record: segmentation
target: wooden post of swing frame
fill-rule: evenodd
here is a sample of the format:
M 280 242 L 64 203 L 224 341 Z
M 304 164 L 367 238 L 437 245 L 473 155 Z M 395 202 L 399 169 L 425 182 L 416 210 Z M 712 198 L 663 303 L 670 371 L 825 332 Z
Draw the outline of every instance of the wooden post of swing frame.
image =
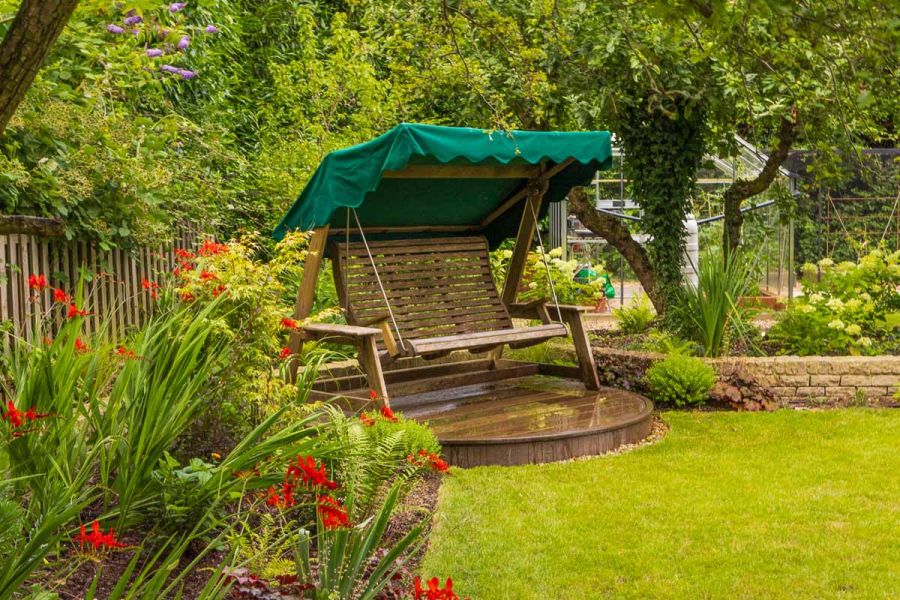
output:
M 544 178 L 529 183 L 530 188 L 523 204 L 523 212 L 515 242 L 501 297 L 502 302 L 507 306 L 516 302 L 518 290 L 537 225 L 535 217 L 539 212 L 543 198 L 549 184 L 548 179 Z
M 310 241 L 293 313 L 293 318 L 298 321 L 302 321 L 308 317 L 314 303 L 317 279 L 321 266 L 329 231 L 329 225 L 313 230 Z M 299 353 L 303 342 L 300 333 L 295 331 L 291 333 L 288 347 L 293 355 Z M 297 359 L 292 359 L 289 366 L 289 381 L 295 382 L 298 368 Z

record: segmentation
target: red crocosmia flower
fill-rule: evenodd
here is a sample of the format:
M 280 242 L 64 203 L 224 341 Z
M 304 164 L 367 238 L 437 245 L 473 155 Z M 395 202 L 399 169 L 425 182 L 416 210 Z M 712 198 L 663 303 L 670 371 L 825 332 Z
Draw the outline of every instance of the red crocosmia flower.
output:
M 141 283 L 143 289 L 150 291 L 151 298 L 155 300 L 158 299 L 158 294 L 157 290 L 161 287 L 158 283 L 150 281 L 143 277 Z
M 279 506 L 280 500 L 280 496 L 276 490 L 275 485 L 270 485 L 268 492 L 267 505 L 274 507 Z
M 83 309 L 79 309 L 76 304 L 73 303 L 69 305 L 67 313 L 67 318 L 71 319 L 77 317 L 83 317 L 88 316 L 89 313 Z
M 387 406 L 383 406 L 381 409 L 381 413 L 382 417 L 389 421 L 395 422 L 398 420 L 393 411 Z
M 207 240 L 202 244 L 198 250 L 198 254 L 201 256 L 211 256 L 220 254 L 226 252 L 228 248 L 227 244 L 222 244 Z
M 378 397 L 377 391 L 370 389 L 369 396 L 372 401 L 376 400 Z
M 281 487 L 281 494 L 276 490 L 275 486 L 270 486 L 266 503 L 269 506 L 277 508 L 289 508 L 296 505 L 296 501 L 293 495 L 293 493 L 295 486 L 288 482 L 284 482 Z
M 213 281 L 218 280 L 218 276 L 214 273 L 205 270 L 201 270 L 200 277 L 200 281 Z
M 2 420 L 8 420 L 13 428 L 17 428 L 21 426 L 26 418 L 26 414 L 18 410 L 13 403 L 14 402 L 7 400 L 7 409 L 6 414 L 3 415 Z
M 422 448 L 416 455 L 409 454 L 406 460 L 411 464 L 418 467 L 428 467 L 439 473 L 447 473 L 450 467 L 449 463 L 436 454 L 428 452 Z
M 89 346 L 80 338 L 76 338 L 74 346 L 77 352 L 86 352 L 89 350 Z
M 31 274 L 28 278 L 28 284 L 30 289 L 35 290 L 42 290 L 48 287 L 48 283 L 44 274 Z
M 30 407 L 25 413 L 25 418 L 29 420 L 33 421 L 50 416 L 49 413 L 37 413 L 35 407 Z
M 283 347 L 279 355 L 280 360 L 284 360 L 288 358 L 292 355 L 292 353 L 289 347 Z
M 68 303 L 70 299 L 69 295 L 65 293 L 62 289 L 54 288 L 53 291 L 53 298 L 55 302 L 62 303 Z
M 441 588 L 439 581 L 435 576 L 426 582 L 427 587 L 423 588 L 421 578 L 417 575 L 414 579 L 414 600 L 459 600 L 458 596 L 453 592 L 453 583 L 451 578 L 446 579 L 445 587 Z
M 194 294 L 186 291 L 181 293 L 181 300 L 186 303 L 193 302 L 196 298 Z
M 338 500 L 330 496 L 320 495 L 317 500 L 317 512 L 322 520 L 324 529 L 331 530 L 341 528 L 350 527 L 349 515 L 347 511 Z
M 73 537 L 73 541 L 78 542 L 81 550 L 85 549 L 86 544 L 95 552 L 113 548 L 123 548 L 127 546 L 117 540 L 112 527 L 108 533 L 103 533 L 96 519 L 91 525 L 91 531 L 89 534 L 85 525 L 81 525 L 79 534 Z
M 299 323 L 296 320 L 286 317 L 281 319 L 281 325 L 283 328 L 295 330 L 299 327 Z
M 295 461 L 288 466 L 286 474 L 286 481 L 291 479 L 300 481 L 311 487 L 319 487 L 333 490 L 338 487 L 336 482 L 329 480 L 324 463 L 318 464 L 312 456 L 298 456 Z
M 115 353 L 120 356 L 126 359 L 135 359 L 139 357 L 134 350 L 128 349 L 123 346 L 119 346 Z
M 375 420 L 367 413 L 362 413 L 359 418 L 362 423 L 367 427 L 374 426 Z
M 180 259 L 184 260 L 188 260 L 192 259 L 196 256 L 194 252 L 181 248 L 176 248 L 174 252 L 175 256 Z
M 216 287 L 212 290 L 212 295 L 215 299 L 217 297 L 226 291 L 227 291 L 227 287 L 224 285 L 220 285 Z

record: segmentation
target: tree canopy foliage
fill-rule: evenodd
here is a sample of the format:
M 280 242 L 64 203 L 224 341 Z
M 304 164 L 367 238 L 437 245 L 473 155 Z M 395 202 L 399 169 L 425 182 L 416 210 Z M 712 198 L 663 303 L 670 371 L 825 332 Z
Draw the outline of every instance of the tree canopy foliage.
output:
M 644 225 L 654 237 L 641 261 L 664 283 L 672 281 L 681 248 L 677 229 L 695 182 L 695 169 L 706 152 L 726 156 L 735 152 L 735 132 L 764 148 L 819 150 L 818 174 L 832 177 L 853 145 L 887 143 L 895 136 L 898 20 L 888 4 L 872 0 L 664 1 L 587 3 L 576 0 L 421 1 L 415 0 L 294 2 L 290 1 L 200 0 L 177 10 L 145 0 L 123 4 L 86 0 L 77 10 L 0 141 L 0 195 L 6 212 L 64 217 L 70 235 L 86 235 L 112 245 L 152 240 L 183 221 L 197 220 L 227 232 L 242 228 L 268 230 L 288 206 L 326 152 L 376 136 L 401 120 L 493 128 L 610 128 L 635 159 L 628 175 L 640 184 L 630 191 L 651 218 Z M 740 203 L 772 183 L 739 181 L 730 196 L 728 233 L 740 232 Z M 0 34 L 5 34 L 18 2 L 0 0 Z M 123 23 L 135 15 L 142 19 L 133 28 Z

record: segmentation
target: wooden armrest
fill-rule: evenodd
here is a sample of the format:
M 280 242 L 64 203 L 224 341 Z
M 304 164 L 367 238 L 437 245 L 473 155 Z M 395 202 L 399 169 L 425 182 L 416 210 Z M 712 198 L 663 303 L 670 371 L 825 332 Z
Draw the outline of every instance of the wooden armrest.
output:
M 374 325 L 379 325 L 383 322 L 387 321 L 390 317 L 390 315 L 387 311 L 383 312 L 383 313 L 363 319 L 356 319 L 356 323 L 360 326 L 367 327 Z
M 349 325 L 331 324 L 312 324 L 301 327 L 301 336 L 306 339 L 319 340 L 327 339 L 336 343 L 344 343 L 355 344 L 367 337 L 380 335 L 381 330 L 379 329 Z
M 591 309 L 590 307 L 574 305 L 568 305 L 562 304 L 558 305 L 552 304 L 548 304 L 547 307 L 548 310 L 556 310 L 557 306 L 561 312 L 569 312 L 584 313 L 590 311 Z

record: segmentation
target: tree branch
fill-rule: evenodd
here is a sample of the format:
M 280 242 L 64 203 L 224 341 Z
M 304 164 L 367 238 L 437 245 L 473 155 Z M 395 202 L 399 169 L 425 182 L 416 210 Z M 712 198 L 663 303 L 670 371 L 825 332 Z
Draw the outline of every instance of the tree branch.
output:
M 61 219 L 19 215 L 0 215 L 0 234 L 21 234 L 36 235 L 46 237 L 58 237 L 64 235 L 65 229 L 65 223 Z
M 776 144 L 758 175 L 752 179 L 738 179 L 723 193 L 724 209 L 724 222 L 723 241 L 727 254 L 735 251 L 740 243 L 743 216 L 740 209 L 743 201 L 761 193 L 767 190 L 778 174 L 780 166 L 787 159 L 789 152 L 799 133 L 799 124 L 795 108 L 790 119 L 783 119 L 776 138 Z
M 631 232 L 621 220 L 607 214 L 598 212 L 582 189 L 576 188 L 571 191 L 568 196 L 570 210 L 590 230 L 603 238 L 621 253 L 637 277 L 654 306 L 660 315 L 665 311 L 665 297 L 660 293 L 656 275 L 645 248 L 639 243 L 633 239 Z

